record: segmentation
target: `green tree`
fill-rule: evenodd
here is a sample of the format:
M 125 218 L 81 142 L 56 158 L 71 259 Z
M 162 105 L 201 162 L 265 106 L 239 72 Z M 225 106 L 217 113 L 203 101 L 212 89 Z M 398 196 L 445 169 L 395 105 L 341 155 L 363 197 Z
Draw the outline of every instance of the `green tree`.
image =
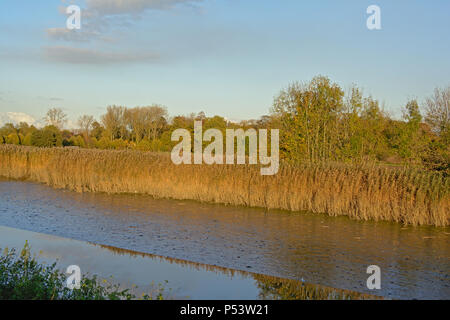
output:
M 25 137 L 23 141 L 23 145 L 28 146 L 32 146 L 32 134 L 30 131 Z
M 58 147 L 62 146 L 62 137 L 61 133 L 57 127 L 53 126 L 47 126 L 42 129 L 43 130 L 38 130 L 32 133 L 31 139 L 31 143 L 33 146 L 42 147 Z
M 90 133 L 92 138 L 95 138 L 97 141 L 100 140 L 103 135 L 103 133 L 105 130 L 104 128 L 99 122 L 95 121 L 94 123 L 93 121 L 92 128 L 91 133 Z
M 343 108 L 343 99 L 344 93 L 340 87 L 336 84 L 331 82 L 328 78 L 321 76 L 313 78 L 311 82 L 306 84 L 294 83 L 280 93 L 274 102 L 273 112 L 280 117 L 282 126 L 280 146 L 281 150 L 287 158 L 298 160 L 318 161 L 334 158 L 333 149 L 336 144 L 338 121 L 338 116 Z

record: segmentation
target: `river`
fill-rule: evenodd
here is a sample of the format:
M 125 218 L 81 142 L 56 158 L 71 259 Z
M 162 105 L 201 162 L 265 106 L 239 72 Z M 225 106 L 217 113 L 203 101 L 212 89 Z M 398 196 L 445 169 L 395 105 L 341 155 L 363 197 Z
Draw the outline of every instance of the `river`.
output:
M 16 181 L 0 180 L 0 225 L 61 237 L 84 241 L 161 256 L 295 280 L 392 298 L 411 299 L 450 299 L 450 228 L 414 227 L 385 222 L 369 222 L 353 221 L 346 217 L 331 217 L 320 215 L 207 204 L 187 201 L 156 199 L 143 195 L 115 195 L 74 192 L 54 189 L 40 184 Z M 381 269 L 381 290 L 368 290 L 366 286 L 368 276 L 366 272 L 368 265 L 378 265 Z

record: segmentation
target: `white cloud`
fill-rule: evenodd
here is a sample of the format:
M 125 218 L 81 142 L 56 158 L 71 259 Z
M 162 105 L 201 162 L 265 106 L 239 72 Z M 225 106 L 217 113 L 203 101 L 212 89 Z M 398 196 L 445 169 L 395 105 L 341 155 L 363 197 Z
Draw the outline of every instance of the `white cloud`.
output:
M 0 127 L 4 126 L 5 124 L 10 123 L 17 125 L 23 121 L 29 125 L 33 125 L 38 128 L 42 128 L 47 125 L 44 119 L 38 119 L 28 114 L 20 112 L 4 112 L 0 114 Z M 65 130 L 66 129 L 72 130 L 77 128 L 76 120 L 75 122 L 70 119 L 68 119 L 64 126 Z
M 0 126 L 2 126 L 6 124 L 7 123 L 12 123 L 15 125 L 20 123 L 21 122 L 25 122 L 29 124 L 30 125 L 39 123 L 37 122 L 35 118 L 27 114 L 19 112 L 8 112 L 4 113 L 0 113 Z
M 76 121 L 74 121 L 69 119 L 69 121 L 68 119 L 64 126 L 65 129 L 72 130 L 78 129 L 79 127 Z

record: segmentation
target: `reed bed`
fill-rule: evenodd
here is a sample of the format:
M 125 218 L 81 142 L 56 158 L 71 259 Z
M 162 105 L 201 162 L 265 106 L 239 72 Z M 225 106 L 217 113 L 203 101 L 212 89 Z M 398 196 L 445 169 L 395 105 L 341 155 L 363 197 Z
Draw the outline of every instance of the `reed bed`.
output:
M 405 224 L 420 225 L 448 226 L 450 219 L 449 201 L 450 185 L 449 178 L 439 173 L 417 169 L 346 165 L 342 164 L 292 165 L 281 163 L 279 173 L 273 176 L 260 176 L 259 166 L 251 165 L 175 165 L 171 162 L 169 154 L 159 153 L 148 153 L 127 150 L 117 151 L 71 148 L 41 148 L 7 145 L 0 145 L 0 176 L 43 183 L 56 188 L 64 188 L 81 192 L 130 193 L 146 194 L 159 198 L 186 199 L 230 205 L 237 205 L 294 211 L 310 211 L 316 213 L 325 213 L 331 216 L 347 216 L 353 219 L 362 220 L 392 221 Z

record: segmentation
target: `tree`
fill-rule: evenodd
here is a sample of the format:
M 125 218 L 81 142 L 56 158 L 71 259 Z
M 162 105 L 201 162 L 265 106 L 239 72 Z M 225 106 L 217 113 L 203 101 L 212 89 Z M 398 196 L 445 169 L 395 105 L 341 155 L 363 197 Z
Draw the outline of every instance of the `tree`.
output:
M 54 126 L 61 130 L 67 121 L 67 115 L 59 108 L 51 108 L 53 109 L 49 109 L 44 119 L 48 126 Z
M 84 140 L 88 143 L 89 141 L 90 133 L 92 129 L 92 127 L 95 121 L 94 117 L 89 115 L 82 115 L 84 116 L 80 116 L 77 122 L 78 125 L 82 134 L 83 134 Z
M 103 133 L 105 130 L 99 122 L 95 121 L 94 122 L 92 125 L 91 136 L 93 139 L 100 140 L 103 135 Z
M 369 96 L 369 97 L 363 99 L 363 104 L 361 114 L 361 130 L 357 133 L 362 136 L 360 140 L 361 144 L 361 154 L 367 156 L 375 157 L 381 160 L 389 155 L 387 141 L 385 131 L 389 118 L 380 107 L 378 100 L 376 100 Z
M 341 160 L 360 158 L 363 153 L 362 131 L 363 127 L 361 119 L 361 114 L 363 109 L 364 101 L 362 90 L 355 85 L 351 86 L 345 98 L 345 100 L 342 113 L 339 118 L 339 126 L 337 138 L 338 140 L 337 151 Z
M 394 153 L 399 156 L 405 161 L 415 161 L 420 159 L 420 155 L 423 151 L 425 149 L 426 139 L 420 126 L 422 118 L 417 100 L 413 99 L 408 101 L 403 110 L 403 121 L 388 119 L 383 133 L 387 141 L 388 147 L 389 148 L 388 153 Z
M 6 139 L 6 143 L 9 144 L 20 145 L 21 143 L 21 141 L 18 134 L 14 133 L 12 133 L 8 135 Z
M 30 127 L 27 122 L 20 122 L 18 126 L 17 127 L 18 132 L 24 135 L 24 136 L 28 134 L 34 127 Z
M 132 133 L 136 142 L 138 143 L 144 138 L 147 124 L 149 120 L 148 119 L 150 116 L 148 110 L 148 108 L 144 107 L 135 107 L 137 108 L 127 109 L 125 113 L 126 122 Z
M 126 123 L 125 118 L 126 107 L 112 105 L 114 106 L 108 106 L 106 114 L 101 117 L 101 121 L 105 128 L 105 134 L 108 139 L 113 140 L 121 138 L 125 136 L 126 127 Z
M 426 115 L 425 118 L 426 123 L 430 126 L 432 130 L 436 133 L 443 139 L 444 143 L 448 145 L 450 141 L 450 86 L 444 89 L 436 88 L 433 96 L 427 98 L 425 104 Z
M 32 146 L 32 141 L 31 143 L 32 136 L 32 132 L 29 132 L 24 138 L 23 142 L 22 144 L 26 146 Z
M 403 118 L 410 124 L 418 127 L 420 123 L 422 120 L 422 115 L 421 115 L 418 103 L 416 99 L 415 99 L 408 101 L 403 112 Z
M 305 159 L 309 161 L 315 161 L 329 159 L 333 157 L 332 150 L 336 142 L 336 137 L 338 114 L 342 111 L 344 93 L 338 85 L 333 83 L 328 78 L 319 76 L 312 79 L 312 81 L 306 84 L 294 83 L 284 90 L 275 98 L 273 110 L 276 115 L 280 117 L 282 129 L 280 146 L 284 154 L 288 157 L 295 160 Z
M 6 123 L 1 129 L 0 127 L 0 135 L 4 136 L 8 136 L 8 135 L 13 133 L 17 133 L 19 131 L 15 128 L 14 124 L 10 123 Z
M 158 105 L 154 105 L 152 106 L 146 107 L 147 112 L 146 123 L 146 135 L 149 140 L 156 139 L 161 132 L 165 125 L 167 125 L 168 113 L 166 108 L 162 106 Z
M 200 111 L 197 115 L 195 120 L 199 120 L 202 121 L 206 119 L 207 118 L 205 114 L 205 112 L 201 111 Z
M 422 114 L 421 116 L 419 105 L 416 99 L 412 99 L 406 104 L 405 109 L 403 115 L 404 120 L 406 121 L 404 133 L 403 135 L 406 137 L 404 155 L 406 155 L 409 159 L 413 160 L 418 159 L 425 148 L 426 140 L 420 127 L 422 119 Z
M 38 130 L 32 133 L 31 139 L 31 143 L 33 146 L 42 147 L 58 147 L 62 146 L 62 137 L 61 133 L 57 127 L 55 126 L 47 126 L 42 129 L 43 130 Z

